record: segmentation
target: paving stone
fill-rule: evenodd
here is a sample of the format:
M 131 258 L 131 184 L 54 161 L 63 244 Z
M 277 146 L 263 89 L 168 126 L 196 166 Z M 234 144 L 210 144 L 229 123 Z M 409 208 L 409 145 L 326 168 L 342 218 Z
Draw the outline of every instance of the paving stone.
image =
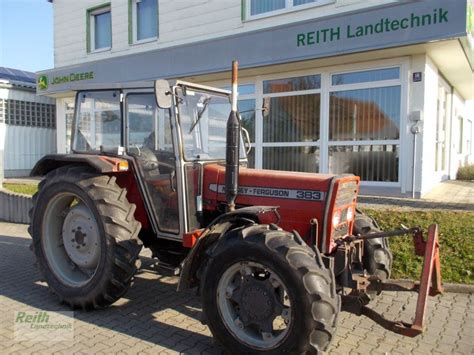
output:
M 0 325 L 0 354 L 7 354 L 109 354 L 113 352 L 117 354 L 196 354 L 203 353 L 220 354 L 224 350 L 211 337 L 208 327 L 200 323 L 201 311 L 200 302 L 194 291 L 175 293 L 177 278 L 169 275 L 160 275 L 154 268 L 144 267 L 137 276 L 134 285 L 119 303 L 104 310 L 89 312 L 76 311 L 73 318 L 75 333 L 74 341 L 51 343 L 47 344 L 15 341 L 13 317 L 15 311 L 34 311 L 45 310 L 70 311 L 66 306 L 58 304 L 57 297 L 50 294 L 44 284 L 38 282 L 39 276 L 32 263 L 23 262 L 32 258 L 31 252 L 23 245 L 31 242 L 22 231 L 5 236 L 4 224 L 0 223 L 0 242 L 5 241 L 0 249 L 0 269 L 2 273 L 2 284 L 0 288 L 0 307 L 2 314 Z M 369 319 L 346 313 L 340 314 L 337 332 L 327 354 L 416 354 L 431 354 L 436 351 L 448 354 L 472 354 L 474 334 L 474 296 L 466 294 L 447 294 L 429 299 L 426 332 L 415 338 L 408 338 L 389 332 Z M 416 294 L 394 292 L 385 292 L 370 305 L 387 317 L 410 319 L 416 300 Z M 10 230 L 25 227 L 8 225 Z

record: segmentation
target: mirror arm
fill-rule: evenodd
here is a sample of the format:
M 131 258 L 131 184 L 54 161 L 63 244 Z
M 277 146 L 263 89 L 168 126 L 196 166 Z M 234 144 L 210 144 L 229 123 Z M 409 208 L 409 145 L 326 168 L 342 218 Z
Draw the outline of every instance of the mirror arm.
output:
M 248 146 L 248 149 L 247 147 L 246 151 L 247 156 L 250 152 L 252 147 L 251 146 L 250 136 L 248 130 L 245 128 L 241 126 L 241 128 L 244 133 Z

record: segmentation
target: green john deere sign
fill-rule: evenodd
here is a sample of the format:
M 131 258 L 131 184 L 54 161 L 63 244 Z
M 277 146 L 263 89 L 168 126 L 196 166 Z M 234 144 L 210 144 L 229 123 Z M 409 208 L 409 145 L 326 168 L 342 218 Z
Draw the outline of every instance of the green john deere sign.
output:
M 51 83 L 53 85 L 60 84 L 77 81 L 89 80 L 94 79 L 94 73 L 95 72 L 91 71 L 90 72 L 72 73 L 68 75 L 63 76 L 59 76 L 53 77 L 53 79 Z
M 89 72 L 71 73 L 68 75 L 54 76 L 50 82 L 48 82 L 48 77 L 45 75 L 41 75 L 38 79 L 38 88 L 41 90 L 47 90 L 49 85 L 55 85 L 79 81 L 90 80 L 94 79 L 94 71 L 87 71 Z
M 48 87 L 48 79 L 46 75 L 41 75 L 38 79 L 38 86 L 40 90 L 46 90 Z

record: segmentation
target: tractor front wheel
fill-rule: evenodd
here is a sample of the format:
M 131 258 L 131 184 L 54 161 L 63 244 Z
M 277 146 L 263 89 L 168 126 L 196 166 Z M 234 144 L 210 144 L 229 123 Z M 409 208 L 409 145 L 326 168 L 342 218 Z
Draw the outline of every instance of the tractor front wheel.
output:
M 37 259 L 37 264 L 43 277 L 52 291 L 64 302 L 74 308 L 92 309 L 107 306 L 119 299 L 128 289 L 139 264 L 138 257 L 142 244 L 137 237 L 141 224 L 134 219 L 135 205 L 129 203 L 126 198 L 126 190 L 119 187 L 115 182 L 115 177 L 95 173 L 88 168 L 79 166 L 68 166 L 51 171 L 40 184 L 38 193 L 33 197 L 33 208 L 30 214 L 31 224 L 29 231 L 33 240 L 32 247 Z
M 333 272 L 324 266 L 319 255 L 315 254 L 310 248 L 297 242 L 292 234 L 267 225 L 254 225 L 236 229 L 226 234 L 213 251 L 205 271 L 202 284 L 203 308 L 208 326 L 213 334 L 223 345 L 237 353 L 300 353 L 325 351 L 330 343 L 334 335 L 338 313 L 340 308 L 340 299 L 336 293 Z

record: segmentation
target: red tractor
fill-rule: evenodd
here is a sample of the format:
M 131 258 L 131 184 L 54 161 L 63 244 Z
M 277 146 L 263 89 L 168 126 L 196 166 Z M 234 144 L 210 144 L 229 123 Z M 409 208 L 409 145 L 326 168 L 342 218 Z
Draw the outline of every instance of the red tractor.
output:
M 139 266 L 139 254 L 143 245 L 150 249 L 159 262 L 175 268 L 180 275 L 178 291 L 197 286 L 202 299 L 204 320 L 216 338 L 227 348 L 236 353 L 299 353 L 325 351 L 333 338 L 340 309 L 368 316 L 387 328 L 411 336 L 421 333 L 427 296 L 441 291 L 436 227 L 432 227 L 426 242 L 419 227 L 383 233 L 373 220 L 358 212 L 356 204 L 359 187 L 359 177 L 249 169 L 241 127 L 236 105 L 236 77 L 232 96 L 229 91 L 178 81 L 171 84 L 165 81 L 118 84 L 105 87 L 84 87 L 77 90 L 71 149 L 73 154 L 45 156 L 33 169 L 32 174 L 44 176 L 33 199 L 30 232 L 40 271 L 51 289 L 61 301 L 74 308 L 94 309 L 111 305 L 126 293 Z M 426 255 L 421 284 L 395 284 L 389 281 L 393 259 L 386 237 L 412 233 L 418 253 Z M 385 289 L 407 289 L 420 291 L 414 324 L 386 321 L 366 306 L 373 297 Z

